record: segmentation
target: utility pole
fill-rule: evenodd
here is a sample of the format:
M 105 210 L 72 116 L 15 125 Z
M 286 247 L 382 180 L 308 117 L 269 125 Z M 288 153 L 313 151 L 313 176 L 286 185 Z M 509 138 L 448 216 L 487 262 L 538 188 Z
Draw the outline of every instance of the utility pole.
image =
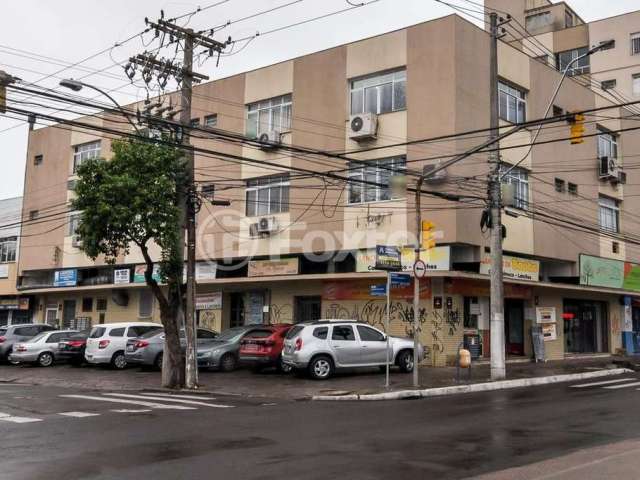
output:
M 503 269 L 503 256 L 502 245 L 503 237 L 501 217 L 501 204 L 500 157 L 499 150 L 494 148 L 489 155 L 489 161 L 491 169 L 489 176 L 489 204 L 491 223 L 490 248 L 491 262 L 490 285 L 490 310 L 491 314 L 490 323 L 490 363 L 491 379 L 495 381 L 504 379 L 506 375 L 505 360 L 504 300 Z M 490 141 L 496 141 L 499 135 L 498 82 L 498 17 L 497 13 L 490 13 Z
M 419 388 L 419 374 L 418 367 L 420 359 L 418 354 L 419 352 L 419 315 L 420 293 L 420 281 L 418 276 L 415 272 L 414 267 L 414 287 L 413 310 L 413 341 L 414 345 L 413 356 L 414 365 L 413 372 L 413 384 L 414 388 Z M 421 212 L 421 192 L 424 179 L 422 174 L 417 181 L 415 196 L 415 204 L 416 234 L 414 252 L 414 266 L 420 259 L 422 223 Z
M 181 100 L 179 121 L 182 127 L 181 143 L 184 147 L 184 162 L 187 179 L 187 189 L 178 193 L 177 202 L 181 212 L 180 223 L 183 227 L 179 231 L 177 259 L 180 264 L 184 264 L 185 228 L 186 230 L 187 258 L 186 275 L 186 303 L 184 311 L 186 346 L 185 373 L 185 387 L 191 389 L 198 389 L 197 347 L 197 334 L 195 310 L 195 297 L 196 291 L 195 276 L 196 254 L 196 231 L 197 195 L 194 174 L 194 154 L 190 147 L 190 139 L 192 92 L 194 81 L 208 80 L 207 76 L 193 72 L 194 46 L 203 46 L 211 57 L 215 52 L 219 55 L 231 40 L 221 43 L 191 29 L 181 27 L 161 17 L 156 23 L 145 19 L 148 26 L 155 31 L 157 37 L 161 34 L 170 38 L 170 42 L 183 41 L 183 55 L 182 66 L 173 65 L 173 61 L 158 59 L 154 56 L 146 54 L 130 58 L 130 64 L 124 68 L 130 78 L 135 74 L 135 69 L 132 65 L 141 65 L 143 79 L 148 85 L 152 78 L 150 72 L 154 71 L 158 72 L 158 82 L 163 88 L 169 75 L 173 76 L 181 86 L 180 95 Z

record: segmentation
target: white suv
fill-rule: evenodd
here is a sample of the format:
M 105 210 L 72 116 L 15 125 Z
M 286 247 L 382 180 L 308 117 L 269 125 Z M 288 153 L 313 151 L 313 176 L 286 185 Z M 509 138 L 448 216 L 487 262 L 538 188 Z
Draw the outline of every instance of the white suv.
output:
M 85 358 L 88 363 L 95 364 L 110 364 L 113 368 L 120 369 L 124 369 L 127 365 L 125 354 L 125 348 L 128 339 L 137 337 L 156 329 L 161 329 L 162 325 L 156 323 L 146 322 L 130 322 L 124 323 L 100 324 L 93 327 L 87 339 L 85 354 Z

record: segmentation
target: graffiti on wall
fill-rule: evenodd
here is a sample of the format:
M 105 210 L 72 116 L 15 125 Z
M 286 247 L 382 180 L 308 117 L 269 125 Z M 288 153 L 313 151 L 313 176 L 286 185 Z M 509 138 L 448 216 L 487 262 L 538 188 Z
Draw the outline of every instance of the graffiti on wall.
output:
M 364 303 L 354 305 L 350 308 L 340 304 L 331 304 L 326 311 L 326 318 L 343 319 L 349 319 L 356 320 L 368 323 L 379 328 L 384 328 L 386 321 L 386 304 L 381 302 L 372 300 Z M 412 303 L 404 301 L 394 301 L 390 303 L 390 325 L 393 326 L 399 324 L 403 326 L 407 336 L 413 336 L 413 308 Z M 427 315 L 426 308 L 420 308 L 419 313 L 419 321 L 421 326 L 427 322 Z
M 280 323 L 286 323 L 292 321 L 293 313 L 293 309 L 291 305 L 287 304 L 277 305 L 279 304 L 270 304 L 270 322 L 275 324 Z

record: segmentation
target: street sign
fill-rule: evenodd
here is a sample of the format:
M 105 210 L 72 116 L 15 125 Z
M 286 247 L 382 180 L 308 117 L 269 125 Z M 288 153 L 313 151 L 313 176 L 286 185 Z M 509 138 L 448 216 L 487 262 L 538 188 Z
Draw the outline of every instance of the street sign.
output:
M 387 292 L 386 285 L 373 285 L 371 286 L 370 287 L 370 295 L 373 296 L 385 296 Z
M 390 274 L 391 278 L 390 279 L 392 287 L 408 287 L 411 283 L 411 279 L 410 275 L 401 273 L 392 272 Z
M 418 260 L 414 263 L 413 272 L 414 270 L 414 275 L 418 278 L 423 278 L 426 274 L 427 269 L 426 266 L 425 262 L 422 260 Z
M 394 246 L 376 245 L 376 261 L 375 268 L 379 270 L 396 271 L 402 271 L 401 256 L 401 252 L 398 247 Z

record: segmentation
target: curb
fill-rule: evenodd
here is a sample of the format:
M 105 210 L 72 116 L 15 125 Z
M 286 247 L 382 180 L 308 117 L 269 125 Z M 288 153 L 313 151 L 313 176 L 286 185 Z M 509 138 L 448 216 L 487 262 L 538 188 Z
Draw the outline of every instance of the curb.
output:
M 417 390 L 404 390 L 374 394 L 354 394 L 339 396 L 316 395 L 311 398 L 315 401 L 371 401 L 415 399 L 469 393 L 492 391 L 558 383 L 619 375 L 629 373 L 634 373 L 634 371 L 626 368 L 611 369 L 573 374 L 566 374 L 542 377 L 509 380 L 445 387 Z

